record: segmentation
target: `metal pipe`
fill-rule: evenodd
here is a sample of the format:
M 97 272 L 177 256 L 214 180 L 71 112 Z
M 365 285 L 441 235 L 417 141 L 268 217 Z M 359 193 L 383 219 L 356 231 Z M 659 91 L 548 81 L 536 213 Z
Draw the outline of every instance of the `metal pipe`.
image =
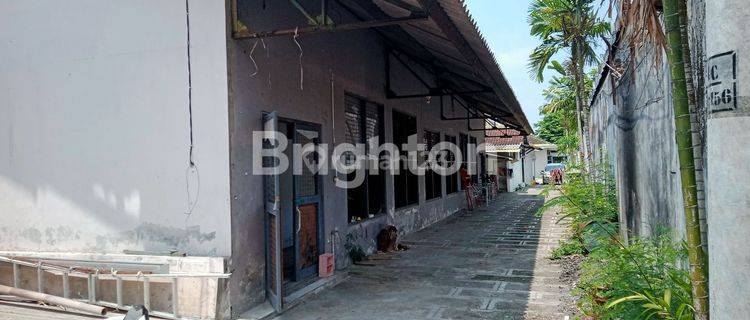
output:
M 93 314 L 101 315 L 105 315 L 105 308 L 69 299 L 47 294 L 35 292 L 27 290 L 0 285 L 0 294 L 6 295 L 10 295 L 42 302 L 54 305 L 57 305 L 68 308 Z
M 447 96 L 452 95 L 470 95 L 482 93 L 487 93 L 491 91 L 481 89 L 479 90 L 471 90 L 456 92 L 439 92 L 433 88 L 429 93 L 416 94 L 398 95 L 392 95 L 386 98 L 391 99 L 405 99 L 423 97 Z
M 123 306 L 123 283 L 122 278 L 117 277 L 116 280 L 116 302 L 119 308 Z
M 117 274 L 117 276 L 125 279 L 152 278 L 166 278 L 177 277 L 200 278 L 213 278 L 222 279 L 229 278 L 231 274 L 227 273 L 181 273 L 164 273 L 142 274 Z M 56 271 L 62 273 L 68 273 L 71 275 L 76 275 L 88 277 L 93 273 L 77 270 L 73 270 L 64 267 L 47 264 L 42 264 L 40 269 L 50 271 Z M 18 271 L 18 265 L 39 268 L 40 264 L 0 256 L 0 261 L 8 262 L 14 265 L 14 272 L 20 278 L 20 274 Z M 102 274 L 99 276 L 103 279 L 113 279 L 116 277 L 106 274 Z M 13 283 L 18 287 L 20 284 L 20 280 L 18 284 Z
M 19 266 L 17 263 L 13 263 L 12 265 L 13 273 L 13 284 L 16 288 L 20 287 L 20 271 Z
M 88 298 L 89 302 L 94 303 L 96 302 L 96 279 L 94 274 L 89 274 L 88 277 Z
M 171 286 L 172 292 L 172 308 L 173 314 L 176 318 L 178 315 L 178 291 L 177 278 L 172 278 L 172 282 Z
M 324 26 L 328 25 L 327 11 L 328 5 L 328 0 L 321 0 L 321 11 L 322 23 Z
M 39 265 L 37 267 L 37 282 L 38 292 L 40 293 L 44 293 L 44 280 L 43 275 L 44 277 L 44 270 L 42 269 L 42 265 L 40 262 Z
M 394 18 L 368 21 L 356 22 L 334 26 L 330 25 L 324 26 L 314 25 L 316 26 L 299 27 L 292 29 L 288 29 L 260 32 L 251 32 L 247 30 L 239 30 L 234 37 L 238 39 L 247 38 L 255 39 L 262 38 L 284 36 L 292 36 L 296 34 L 300 35 L 339 31 L 349 31 L 372 28 L 403 24 L 412 22 L 425 21 L 429 18 L 425 16 L 413 16 L 415 17 Z
M 310 15 L 307 11 L 300 3 L 295 0 L 289 0 L 298 10 L 301 13 L 307 18 L 309 23 L 312 25 L 318 25 L 318 23 L 316 19 Z
M 150 279 L 148 278 L 144 278 L 143 281 L 143 298 L 144 306 L 147 310 L 151 310 L 150 299 Z
M 66 272 L 64 272 L 62 277 L 63 287 L 63 297 L 67 299 L 68 298 L 70 297 L 69 275 L 67 272 Z

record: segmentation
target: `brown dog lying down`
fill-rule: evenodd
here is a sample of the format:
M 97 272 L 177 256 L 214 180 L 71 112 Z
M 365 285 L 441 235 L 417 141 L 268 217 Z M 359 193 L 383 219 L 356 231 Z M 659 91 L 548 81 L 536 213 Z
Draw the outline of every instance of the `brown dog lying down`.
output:
M 381 252 L 388 252 L 397 250 L 397 229 L 394 225 L 389 225 L 382 229 L 379 233 L 377 237 L 377 250 Z

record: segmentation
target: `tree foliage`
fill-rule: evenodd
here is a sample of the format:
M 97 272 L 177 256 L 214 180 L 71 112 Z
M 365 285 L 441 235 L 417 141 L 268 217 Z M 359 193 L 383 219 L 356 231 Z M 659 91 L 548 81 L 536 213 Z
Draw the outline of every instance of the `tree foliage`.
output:
M 575 114 L 577 135 L 581 143 L 580 151 L 584 162 L 588 157 L 588 144 L 583 133 L 588 108 L 585 102 L 584 70 L 587 65 L 593 64 L 597 61 L 595 49 L 600 39 L 608 35 L 610 31 L 610 24 L 598 18 L 594 6 L 594 0 L 534 0 L 529 9 L 528 21 L 531 27 L 531 35 L 538 37 L 543 42 L 531 52 L 529 59 L 529 71 L 536 80 L 540 82 L 544 81 L 544 72 L 548 67 L 572 77 L 575 108 Z M 568 53 L 569 57 L 568 62 L 565 67 L 551 59 L 559 53 Z
M 564 128 L 562 124 L 563 119 L 562 114 L 558 113 L 551 113 L 553 114 L 546 115 L 538 122 L 535 125 L 536 135 L 542 139 L 555 144 L 565 136 L 565 132 Z
M 528 21 L 531 27 L 531 35 L 541 39 L 542 43 L 531 52 L 529 66 L 530 71 L 540 83 L 544 78 L 543 73 L 552 60 L 553 56 L 567 50 L 573 62 L 570 66 L 577 67 L 582 70 L 585 64 L 592 64 L 597 62 L 595 49 L 600 38 L 609 34 L 610 30 L 609 24 L 597 17 L 593 6 L 594 0 L 534 0 L 530 6 Z M 580 61 L 584 64 L 576 65 Z
M 536 130 L 539 137 L 557 145 L 559 150 L 567 154 L 572 154 L 578 149 L 577 122 L 575 88 L 573 77 L 567 74 L 564 67 L 558 61 L 552 61 L 550 69 L 557 71 L 557 74 L 549 80 L 549 85 L 543 92 L 546 103 L 540 107 L 540 112 L 543 118 L 536 125 Z M 588 96 L 592 90 L 593 84 L 593 79 L 597 70 L 593 69 L 588 73 L 584 75 L 584 95 Z

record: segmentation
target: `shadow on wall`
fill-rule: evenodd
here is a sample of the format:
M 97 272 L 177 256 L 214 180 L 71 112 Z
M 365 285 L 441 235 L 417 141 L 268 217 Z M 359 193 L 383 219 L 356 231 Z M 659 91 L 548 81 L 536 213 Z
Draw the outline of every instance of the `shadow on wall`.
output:
M 6 61 L 0 74 L 0 201 L 0 250 L 120 252 L 125 249 L 155 251 L 177 249 L 196 254 L 229 254 L 229 234 L 227 157 L 226 104 L 225 66 L 222 58 L 226 57 L 224 14 L 224 2 L 191 1 L 190 16 L 184 2 L 147 2 L 140 6 L 109 2 L 93 2 L 86 5 L 58 5 L 53 1 L 31 2 L 17 1 L 0 11 L 0 27 L 11 46 L 0 52 L 0 60 Z M 189 216 L 190 200 L 198 197 L 198 175 L 186 171 L 190 138 L 190 119 L 194 119 L 195 159 L 201 174 L 200 200 Z M 42 21 L 33 17 L 49 12 Z M 187 47 L 188 33 L 194 41 Z M 196 27 L 187 28 L 187 18 Z
M 11 157 L 5 166 L 0 166 L 0 207 L 4 213 L 0 217 L 0 242 L 3 246 L 0 250 L 25 250 L 48 251 L 72 250 L 79 251 L 110 252 L 124 249 L 150 251 L 185 250 L 215 240 L 215 232 L 202 232 L 199 225 L 190 225 L 189 216 L 185 214 L 187 205 L 179 209 L 174 207 L 180 200 L 169 199 L 164 185 L 159 185 L 159 176 L 149 177 L 139 174 L 120 174 L 116 168 L 109 168 L 96 177 L 92 166 L 80 164 L 85 161 L 77 161 L 80 165 L 68 166 L 64 169 L 38 167 L 33 170 L 25 170 L 28 164 L 16 165 Z M 181 192 L 170 192 L 187 203 L 186 183 L 182 181 Z M 118 181 L 108 188 L 99 181 Z M 175 189 L 181 184 L 174 181 Z

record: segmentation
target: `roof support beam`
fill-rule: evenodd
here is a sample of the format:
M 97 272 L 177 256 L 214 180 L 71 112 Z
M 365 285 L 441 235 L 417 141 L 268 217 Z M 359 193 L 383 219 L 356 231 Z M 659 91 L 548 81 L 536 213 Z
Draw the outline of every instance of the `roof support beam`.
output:
M 418 0 L 420 6 L 424 9 L 431 20 L 436 23 L 443 33 L 453 44 L 472 66 L 476 74 L 487 81 L 496 82 L 493 76 L 486 68 L 477 54 L 461 33 L 453 23 L 450 17 L 440 5 L 434 0 Z M 518 105 L 508 103 L 508 99 L 505 92 L 501 92 L 499 89 L 495 89 L 496 93 L 503 103 L 516 111 L 513 116 L 523 127 L 521 130 L 525 133 L 532 129 L 528 125 L 523 116 L 519 116 L 515 113 L 523 114 Z
M 411 11 L 414 12 L 419 11 L 422 9 L 408 3 L 408 2 L 401 0 L 383 0 L 386 2 L 390 4 L 405 10 Z
M 441 107 L 441 120 L 467 120 L 467 131 L 483 131 L 495 129 L 496 130 L 507 129 L 521 130 L 518 126 L 510 124 L 506 120 L 500 119 L 504 117 L 508 117 L 513 116 L 507 113 L 503 115 L 493 115 L 482 111 L 468 105 L 459 99 L 455 99 L 455 95 L 451 95 L 451 103 L 458 102 L 461 107 L 467 112 L 467 116 L 451 118 L 444 115 L 444 105 L 441 97 L 440 105 Z M 471 125 L 471 120 L 479 120 L 477 119 L 485 120 L 484 122 L 489 124 L 488 120 L 503 124 L 506 128 L 498 128 L 493 124 L 493 128 L 487 129 L 486 127 L 480 128 L 473 128 Z
M 297 0 L 289 0 L 289 1 L 300 12 L 307 20 L 308 18 L 308 23 L 312 25 L 318 25 L 318 21 L 310 14 L 307 11 Z
M 404 24 L 407 23 L 428 20 L 427 16 L 420 14 L 415 14 L 408 17 L 384 19 L 356 22 L 338 25 L 317 25 L 276 30 L 270 31 L 252 32 L 246 29 L 241 29 L 236 31 L 233 36 L 236 39 L 253 39 L 286 36 L 303 35 L 343 31 L 349 31 L 373 28 Z
M 459 91 L 451 93 L 444 92 L 445 88 L 431 88 L 429 93 L 417 94 L 399 95 L 391 93 L 386 95 L 388 99 L 405 99 L 409 98 L 430 97 L 448 96 L 455 95 L 467 95 L 492 92 L 487 90 L 477 90 Z
M 462 95 L 470 95 L 484 93 L 493 93 L 492 89 L 479 83 L 474 83 L 469 79 L 465 80 L 472 82 L 471 84 L 477 86 L 479 89 L 462 89 L 456 90 L 443 85 L 446 81 L 442 79 L 438 73 L 444 73 L 459 78 L 463 78 L 459 75 L 456 75 L 447 70 L 443 70 L 431 63 L 420 61 L 416 58 L 406 53 L 387 47 L 384 53 L 385 57 L 386 95 L 387 99 L 400 99 L 415 98 L 433 96 Z M 391 83 L 391 55 L 413 76 L 427 89 L 427 93 L 400 95 L 394 92 Z M 435 81 L 438 87 L 433 87 L 423 79 L 420 75 L 404 57 L 411 60 L 427 71 L 435 73 Z
M 445 117 L 444 106 L 445 108 L 444 102 L 441 95 L 440 100 L 441 116 L 441 120 L 460 120 L 481 119 L 485 119 L 488 117 L 485 115 L 481 115 L 474 110 L 469 110 L 466 106 L 462 105 L 460 106 L 467 111 L 467 116 L 463 117 Z M 455 97 L 451 94 L 451 105 L 454 106 L 455 101 Z

